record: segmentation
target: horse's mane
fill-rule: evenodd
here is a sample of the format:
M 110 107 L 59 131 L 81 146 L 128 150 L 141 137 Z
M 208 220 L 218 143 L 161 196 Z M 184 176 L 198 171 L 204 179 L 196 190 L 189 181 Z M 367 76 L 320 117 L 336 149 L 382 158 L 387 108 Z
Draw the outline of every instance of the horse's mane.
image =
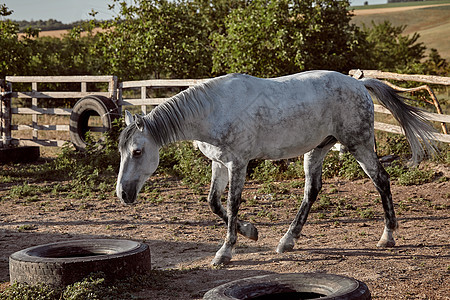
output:
M 217 79 L 213 79 L 199 85 L 191 87 L 172 97 L 168 100 L 154 108 L 151 112 L 143 117 L 145 125 L 158 145 L 162 146 L 167 144 L 184 138 L 183 128 L 185 130 L 186 121 L 201 114 L 210 109 L 215 97 L 213 87 L 217 85 Z M 123 130 L 119 139 L 119 149 L 124 149 L 126 144 L 137 130 L 136 124 L 132 123 Z

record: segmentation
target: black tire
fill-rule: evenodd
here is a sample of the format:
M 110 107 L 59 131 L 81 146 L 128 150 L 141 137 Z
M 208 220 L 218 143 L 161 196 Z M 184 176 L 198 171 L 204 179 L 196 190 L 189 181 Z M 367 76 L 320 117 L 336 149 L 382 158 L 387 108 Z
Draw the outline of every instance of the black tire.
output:
M 70 137 L 73 144 L 78 150 L 86 150 L 86 139 L 85 141 L 86 133 L 92 129 L 88 126 L 89 118 L 92 116 L 100 116 L 102 121 L 103 131 L 110 131 L 113 127 L 113 121 L 120 118 L 117 105 L 109 98 L 102 96 L 87 96 L 77 101 L 72 110 L 69 123 L 70 129 Z M 102 142 L 105 137 L 101 137 L 98 142 Z
M 143 274 L 151 270 L 150 249 L 146 244 L 128 240 L 102 239 L 89 239 L 87 240 L 78 240 L 47 244 L 28 248 L 14 253 L 9 258 L 10 280 L 11 284 L 15 282 L 26 283 L 31 285 L 43 283 L 58 287 L 62 287 L 81 280 L 92 272 L 104 272 L 107 280 L 119 279 L 134 274 Z
M 33 162 L 37 160 L 40 156 L 40 148 L 37 146 L 19 146 L 21 147 L 4 148 L 0 148 L 0 164 L 13 163 L 24 163 Z
M 351 300 L 360 300 L 371 299 L 370 291 L 364 283 L 352 278 L 332 274 L 312 273 L 293 273 L 289 274 L 274 274 L 252 277 L 234 281 L 217 287 L 208 291 L 203 298 L 208 300 L 243 299 L 261 300 L 280 299 L 314 299 L 318 298 L 322 299 Z

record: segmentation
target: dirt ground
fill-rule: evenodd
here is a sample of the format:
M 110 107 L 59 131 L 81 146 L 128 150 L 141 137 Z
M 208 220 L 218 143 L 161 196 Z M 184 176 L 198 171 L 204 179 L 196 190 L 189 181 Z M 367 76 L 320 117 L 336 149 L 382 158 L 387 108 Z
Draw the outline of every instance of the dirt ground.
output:
M 395 235 L 397 243 L 395 248 L 377 248 L 376 244 L 383 230 L 382 209 L 379 196 L 369 180 L 345 181 L 337 178 L 325 181 L 323 190 L 303 230 L 303 235 L 293 252 L 282 254 L 275 253 L 276 245 L 293 219 L 303 192 L 301 187 L 293 181 L 273 183 L 278 193 L 266 193 L 262 186 L 251 182 L 247 183 L 240 212 L 240 217 L 254 223 L 259 231 L 259 239 L 256 243 L 240 236 L 231 264 L 220 268 L 210 266 L 210 262 L 222 243 L 225 233 L 224 223 L 211 213 L 206 202 L 206 186 L 202 194 L 194 193 L 172 178 L 155 178 L 152 183 L 157 193 L 141 194 L 140 203 L 131 207 L 121 205 L 112 192 L 103 200 L 81 199 L 62 199 L 52 193 L 35 201 L 0 201 L 0 291 L 8 286 L 8 258 L 13 252 L 39 244 L 73 239 L 106 237 L 143 241 L 150 246 L 152 258 L 152 269 L 182 269 L 162 288 L 141 290 L 135 294 L 138 299 L 201 299 L 206 291 L 221 284 L 237 279 L 264 274 L 298 272 L 322 272 L 349 276 L 365 282 L 368 286 L 374 299 L 450 299 L 450 182 L 443 180 L 416 186 L 391 185 L 400 228 Z M 8 192 L 8 184 L 0 184 L 0 198 Z

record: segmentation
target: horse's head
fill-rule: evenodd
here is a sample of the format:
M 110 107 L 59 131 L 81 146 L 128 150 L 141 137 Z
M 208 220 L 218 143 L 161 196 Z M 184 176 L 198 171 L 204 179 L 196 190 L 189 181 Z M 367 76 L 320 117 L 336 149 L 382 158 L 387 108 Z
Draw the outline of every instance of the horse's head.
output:
M 146 126 L 143 118 L 138 115 L 132 116 L 130 112 L 126 111 L 125 118 L 126 127 L 121 134 L 119 142 L 119 150 L 121 155 L 121 159 L 119 173 L 117 181 L 116 192 L 119 199 L 125 204 L 131 204 L 135 202 L 138 193 L 141 189 L 145 182 L 155 171 L 159 163 L 159 147 L 155 142 L 152 136 Z

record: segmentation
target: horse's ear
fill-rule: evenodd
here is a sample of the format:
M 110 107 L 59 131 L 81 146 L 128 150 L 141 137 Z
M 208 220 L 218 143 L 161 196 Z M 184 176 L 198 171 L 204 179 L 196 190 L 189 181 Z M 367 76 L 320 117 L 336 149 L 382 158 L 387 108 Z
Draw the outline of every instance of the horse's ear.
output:
M 125 110 L 125 122 L 126 126 L 130 125 L 133 121 L 133 117 L 131 113 L 127 110 Z
M 144 121 L 141 115 L 135 114 L 134 118 L 135 124 L 136 122 L 136 127 L 142 132 L 144 129 Z

